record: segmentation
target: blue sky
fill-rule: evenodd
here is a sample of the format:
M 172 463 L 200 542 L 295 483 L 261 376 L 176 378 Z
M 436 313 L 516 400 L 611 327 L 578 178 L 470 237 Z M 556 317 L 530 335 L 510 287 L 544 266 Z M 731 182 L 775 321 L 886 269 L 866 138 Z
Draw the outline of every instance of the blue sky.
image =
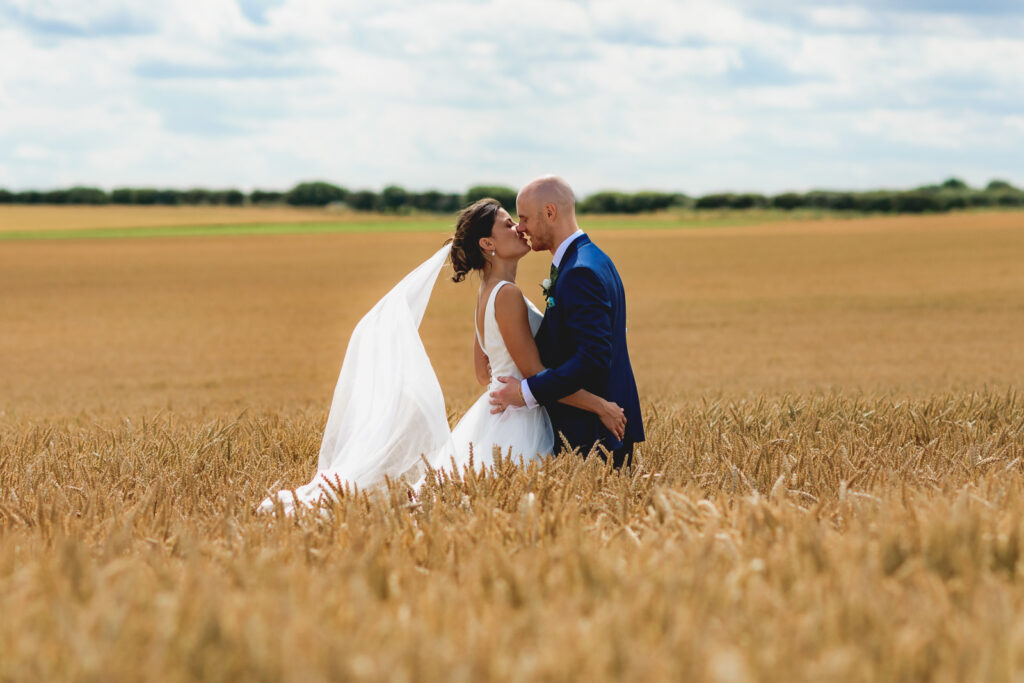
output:
M 675 190 L 698 194 L 724 189 L 775 192 L 791 189 L 905 187 L 958 175 L 974 185 L 999 177 L 1024 186 L 1024 3 L 1007 1 L 803 2 L 624 0 L 367 1 L 293 0 L 171 0 L 161 3 L 102 0 L 6 0 L 0 8 L 0 40 L 6 56 L 0 74 L 0 188 L 46 188 L 79 184 L 286 188 L 303 179 L 323 178 L 354 188 L 379 188 L 388 183 L 458 191 L 480 181 L 518 185 L 540 173 L 560 173 L 581 193 L 607 188 Z

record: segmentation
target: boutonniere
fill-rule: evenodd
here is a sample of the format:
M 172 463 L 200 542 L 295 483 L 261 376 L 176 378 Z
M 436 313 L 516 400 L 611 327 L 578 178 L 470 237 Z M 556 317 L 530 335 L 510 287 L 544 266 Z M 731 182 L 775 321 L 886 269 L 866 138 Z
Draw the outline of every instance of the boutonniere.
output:
M 553 293 L 554 281 L 550 278 L 545 278 L 541 284 L 543 295 L 545 299 L 546 307 L 551 308 L 555 307 L 555 300 Z

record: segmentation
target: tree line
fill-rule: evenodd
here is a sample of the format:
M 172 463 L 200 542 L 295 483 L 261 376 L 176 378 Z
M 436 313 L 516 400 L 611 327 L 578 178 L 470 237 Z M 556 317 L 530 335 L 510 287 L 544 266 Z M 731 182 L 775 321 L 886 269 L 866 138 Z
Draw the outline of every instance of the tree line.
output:
M 237 189 L 214 190 L 199 188 L 185 190 L 146 188 L 117 188 L 108 192 L 96 187 L 77 187 L 47 191 L 32 190 L 15 192 L 0 189 L 0 204 L 143 205 L 218 205 L 233 206 L 256 205 L 287 205 L 302 207 L 344 206 L 352 210 L 392 213 L 428 212 L 451 213 L 482 197 L 494 197 L 510 210 L 515 206 L 516 189 L 502 186 L 477 185 L 460 194 L 431 190 L 417 193 L 392 184 L 377 192 L 370 190 L 352 190 L 323 181 L 299 183 L 288 191 L 254 190 L 247 194 Z M 1024 191 L 1003 180 L 992 180 L 985 188 L 973 188 L 960 179 L 951 178 L 940 184 L 928 185 L 908 190 L 878 190 L 861 192 L 818 190 L 767 195 L 754 193 L 716 193 L 693 197 L 684 194 L 648 191 L 631 193 L 603 191 L 586 196 L 577 203 L 580 213 L 611 213 L 632 214 L 675 208 L 694 210 L 753 209 L 797 210 L 802 209 L 875 213 L 931 213 L 978 207 L 1024 207 Z

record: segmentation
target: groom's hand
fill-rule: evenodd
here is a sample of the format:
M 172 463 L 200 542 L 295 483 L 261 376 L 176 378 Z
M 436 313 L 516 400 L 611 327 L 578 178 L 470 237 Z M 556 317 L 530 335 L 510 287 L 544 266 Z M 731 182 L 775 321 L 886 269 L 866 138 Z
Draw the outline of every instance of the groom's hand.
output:
M 490 402 L 492 406 L 491 413 L 496 414 L 503 412 L 508 406 L 521 407 L 525 406 L 525 401 L 523 397 L 520 380 L 511 377 L 503 376 L 498 376 L 498 381 L 502 383 L 501 387 L 490 393 Z

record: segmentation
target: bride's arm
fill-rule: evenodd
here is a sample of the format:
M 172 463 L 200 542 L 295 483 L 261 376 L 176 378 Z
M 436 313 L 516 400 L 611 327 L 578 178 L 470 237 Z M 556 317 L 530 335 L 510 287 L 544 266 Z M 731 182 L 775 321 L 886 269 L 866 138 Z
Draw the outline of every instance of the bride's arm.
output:
M 530 377 L 544 370 L 530 326 L 527 307 L 521 291 L 514 285 L 507 285 L 501 288 L 495 298 L 495 317 L 504 342 L 515 364 L 524 377 Z M 580 390 L 560 400 L 559 402 L 596 414 L 610 431 L 619 439 L 623 438 L 625 423 L 624 411 L 616 404 L 608 401 L 586 390 Z
M 484 386 L 488 386 L 490 379 L 490 375 L 489 360 L 479 344 L 479 340 L 474 332 L 474 364 L 475 372 L 478 383 Z

